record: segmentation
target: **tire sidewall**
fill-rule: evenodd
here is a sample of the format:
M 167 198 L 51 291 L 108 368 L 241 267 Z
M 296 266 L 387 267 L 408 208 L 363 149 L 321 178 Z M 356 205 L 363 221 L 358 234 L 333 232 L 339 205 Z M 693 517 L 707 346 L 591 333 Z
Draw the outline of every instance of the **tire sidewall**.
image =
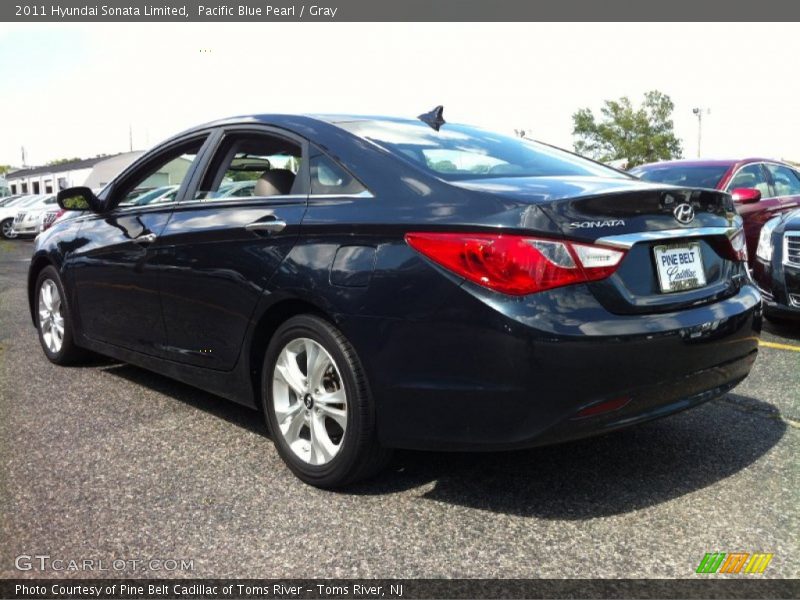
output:
M 345 479 L 358 460 L 360 447 L 359 440 L 363 432 L 362 409 L 363 403 L 367 401 L 363 396 L 356 381 L 354 369 L 360 369 L 360 365 L 353 365 L 338 341 L 330 331 L 331 326 L 321 319 L 309 316 L 299 316 L 291 319 L 278 328 L 269 345 L 266 353 L 262 373 L 262 402 L 270 434 L 281 457 L 291 470 L 303 480 L 313 484 L 326 486 L 330 482 Z M 309 338 L 322 345 L 336 363 L 344 386 L 347 400 L 347 427 L 338 454 L 326 465 L 312 465 L 302 460 L 293 452 L 284 438 L 276 421 L 272 391 L 273 374 L 279 354 L 288 343 L 297 338 Z

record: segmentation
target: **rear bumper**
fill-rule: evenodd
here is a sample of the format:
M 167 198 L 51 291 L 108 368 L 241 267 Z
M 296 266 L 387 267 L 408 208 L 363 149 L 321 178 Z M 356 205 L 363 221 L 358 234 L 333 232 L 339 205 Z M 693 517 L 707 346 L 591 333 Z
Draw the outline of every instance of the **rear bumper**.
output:
M 744 285 L 734 297 L 708 305 L 672 313 L 618 316 L 604 310 L 585 286 L 574 286 L 522 298 L 511 298 L 466 285 L 450 305 L 431 318 L 417 321 L 342 317 L 342 327 L 356 347 L 369 374 L 377 404 L 379 437 L 389 447 L 441 450 L 497 450 L 537 446 L 597 434 L 674 413 L 723 395 L 748 375 L 756 357 L 761 320 L 761 298 L 753 285 Z M 613 400 L 626 401 L 618 410 L 588 417 L 578 416 L 585 408 Z

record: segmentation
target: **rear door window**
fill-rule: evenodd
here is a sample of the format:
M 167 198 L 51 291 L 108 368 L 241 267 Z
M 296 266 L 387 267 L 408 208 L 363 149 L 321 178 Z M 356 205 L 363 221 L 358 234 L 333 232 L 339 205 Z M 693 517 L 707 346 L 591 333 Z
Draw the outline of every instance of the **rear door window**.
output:
M 345 169 L 322 152 L 310 158 L 309 164 L 310 168 L 311 195 L 357 195 L 367 191 L 364 185 Z
M 194 200 L 210 201 L 229 200 L 252 197 L 260 198 L 301 194 L 307 189 L 307 184 L 298 175 L 302 161 L 302 148 L 300 144 L 292 140 L 275 135 L 246 132 L 226 134 L 194 195 Z

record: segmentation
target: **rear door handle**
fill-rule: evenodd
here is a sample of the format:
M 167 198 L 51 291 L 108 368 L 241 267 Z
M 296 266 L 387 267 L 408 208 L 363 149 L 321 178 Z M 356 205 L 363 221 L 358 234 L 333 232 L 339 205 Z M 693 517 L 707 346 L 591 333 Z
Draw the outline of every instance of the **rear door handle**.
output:
M 141 235 L 133 239 L 134 242 L 140 244 L 150 244 L 156 241 L 157 235 L 153 233 Z
M 265 221 L 258 221 L 245 225 L 245 230 L 257 232 L 277 233 L 283 230 L 287 225 L 285 221 L 279 220 L 269 220 Z

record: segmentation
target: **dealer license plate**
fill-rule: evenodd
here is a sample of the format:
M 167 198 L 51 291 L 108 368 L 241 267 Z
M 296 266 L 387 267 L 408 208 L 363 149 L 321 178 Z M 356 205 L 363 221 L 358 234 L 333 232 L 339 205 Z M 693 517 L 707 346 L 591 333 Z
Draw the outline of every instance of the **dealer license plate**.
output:
M 706 279 L 703 265 L 700 243 L 689 243 L 687 244 L 654 246 L 654 253 L 661 292 L 668 293 L 682 291 L 706 286 Z

